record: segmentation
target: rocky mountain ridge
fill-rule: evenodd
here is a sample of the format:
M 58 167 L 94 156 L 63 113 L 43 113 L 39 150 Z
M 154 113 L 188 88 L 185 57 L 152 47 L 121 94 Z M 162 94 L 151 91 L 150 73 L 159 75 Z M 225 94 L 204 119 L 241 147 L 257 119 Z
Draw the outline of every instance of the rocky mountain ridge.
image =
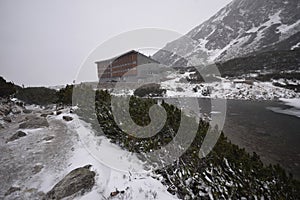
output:
M 157 52 L 153 57 L 155 59 L 166 65 L 179 67 L 204 64 L 223 61 L 263 51 L 292 50 L 299 48 L 300 44 L 300 2 L 297 0 L 234 0 L 209 19 L 189 32 L 184 36 L 168 44 L 162 49 Z

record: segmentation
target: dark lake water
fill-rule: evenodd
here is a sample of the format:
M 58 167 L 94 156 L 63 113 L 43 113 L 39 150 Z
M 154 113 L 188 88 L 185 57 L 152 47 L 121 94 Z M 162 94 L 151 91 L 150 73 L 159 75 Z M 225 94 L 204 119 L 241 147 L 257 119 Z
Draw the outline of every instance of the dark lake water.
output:
M 224 127 L 223 129 L 224 133 L 232 143 L 236 144 L 245 149 L 250 153 L 255 152 L 259 155 L 265 164 L 271 163 L 274 164 L 278 163 L 289 172 L 293 174 L 295 178 L 300 179 L 300 118 L 296 116 L 274 112 L 274 110 L 279 110 L 289 111 L 290 107 L 285 105 L 281 102 L 277 101 L 256 101 L 234 100 L 227 100 L 227 109 Z M 208 99 L 199 99 L 199 104 L 201 108 L 201 112 L 209 114 L 211 111 L 211 101 Z
M 270 108 L 290 109 L 281 102 L 264 101 L 262 102 L 229 100 L 227 103 L 227 112 L 224 129 L 223 128 L 225 134 L 233 143 L 237 144 L 241 147 L 243 147 L 249 152 L 257 152 L 265 163 L 278 163 L 288 171 L 292 173 L 295 177 L 300 178 L 300 118 L 290 115 L 273 112 Z

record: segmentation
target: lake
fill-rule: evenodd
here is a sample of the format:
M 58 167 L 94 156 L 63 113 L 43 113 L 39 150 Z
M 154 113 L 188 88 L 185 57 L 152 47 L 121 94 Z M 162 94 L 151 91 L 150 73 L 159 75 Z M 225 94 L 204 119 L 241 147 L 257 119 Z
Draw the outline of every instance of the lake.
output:
M 295 178 L 300 179 L 300 118 L 293 115 L 286 114 L 298 111 L 300 114 L 300 110 L 290 107 L 279 101 L 257 101 L 235 100 L 227 100 L 227 109 L 224 127 L 223 129 L 224 133 L 232 143 L 239 145 L 241 148 L 245 148 L 249 153 L 256 152 L 265 164 L 280 164 L 285 169 L 293 174 Z M 198 99 L 199 105 L 201 108 L 201 113 L 211 114 L 211 99 Z M 175 99 L 165 99 L 168 103 L 177 104 Z
M 279 113 L 272 111 L 275 107 L 279 110 L 289 110 L 290 108 L 281 102 L 271 101 L 264 101 L 260 102 L 252 101 L 247 101 L 229 100 L 227 106 L 227 112 L 224 130 L 225 135 L 234 143 L 244 148 L 249 152 L 257 152 L 265 163 L 279 164 L 288 171 L 292 173 L 296 178 L 300 179 L 300 118 L 290 115 Z

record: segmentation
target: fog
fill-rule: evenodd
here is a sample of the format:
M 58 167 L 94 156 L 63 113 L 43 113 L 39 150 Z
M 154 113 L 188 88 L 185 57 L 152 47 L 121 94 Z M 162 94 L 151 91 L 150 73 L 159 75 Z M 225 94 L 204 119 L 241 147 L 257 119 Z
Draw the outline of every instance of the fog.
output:
M 179 34 L 184 34 L 210 17 L 228 3 L 231 0 L 188 0 L 184 1 L 180 0 L 169 0 L 161 1 L 157 0 L 147 1 L 133 0 L 121 1 L 113 0 L 109 1 L 95 0 L 53 0 L 49 1 L 31 0 L 0 0 L 0 64 L 1 74 L 4 78 L 17 84 L 28 86 L 47 86 L 71 83 L 75 79 L 82 64 L 93 50 L 106 41 L 125 32 L 145 28 L 155 28 L 165 30 L 170 30 Z M 156 48 L 162 48 L 166 43 L 176 39 L 176 34 L 175 34 L 171 37 L 157 37 Z M 96 79 L 96 65 L 91 67 L 90 75 L 85 76 L 85 81 L 91 81 Z M 151 54 L 156 50 L 147 50 L 143 53 Z

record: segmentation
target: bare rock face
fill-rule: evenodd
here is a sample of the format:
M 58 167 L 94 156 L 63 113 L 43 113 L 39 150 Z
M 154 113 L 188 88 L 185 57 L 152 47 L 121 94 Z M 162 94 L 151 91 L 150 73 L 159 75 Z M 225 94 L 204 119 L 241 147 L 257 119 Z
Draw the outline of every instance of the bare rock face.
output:
M 183 37 L 169 43 L 162 49 L 153 55 L 153 58 L 161 63 L 169 66 L 180 67 L 211 63 L 214 61 L 224 61 L 239 57 L 243 57 L 252 53 L 261 51 L 290 50 L 299 48 L 300 28 L 299 22 L 300 4 L 300 0 L 233 0 L 226 6 L 213 16 L 203 23 L 193 29 Z
M 26 133 L 22 131 L 19 131 L 17 132 L 6 141 L 9 142 L 19 139 L 21 137 L 23 137 L 27 135 Z
M 33 117 L 35 118 L 31 118 L 24 122 L 19 125 L 19 128 L 25 129 L 28 128 L 37 128 L 48 127 L 49 125 L 47 119 L 38 117 Z
M 91 171 L 90 170 L 91 165 L 86 165 L 86 166 L 78 168 L 73 170 L 68 174 L 59 182 L 45 195 L 44 200 L 56 200 L 64 198 L 80 192 L 81 193 L 83 193 L 90 190 L 93 186 L 95 182 L 95 172 Z

